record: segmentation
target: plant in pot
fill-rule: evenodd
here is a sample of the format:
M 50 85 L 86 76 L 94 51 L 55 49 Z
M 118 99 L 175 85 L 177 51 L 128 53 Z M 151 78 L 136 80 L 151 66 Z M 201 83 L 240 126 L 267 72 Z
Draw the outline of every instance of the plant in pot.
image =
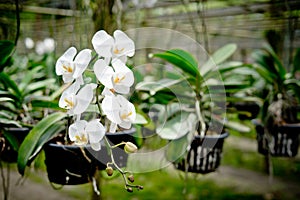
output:
M 135 52 L 134 42 L 122 31 L 116 30 L 112 36 L 101 29 L 93 35 L 92 42 L 93 49 L 84 49 L 77 53 L 76 47 L 69 47 L 62 56 L 58 58 L 55 67 L 56 74 L 62 77 L 64 89 L 58 101 L 58 106 L 66 111 L 52 112 L 33 127 L 19 149 L 18 164 L 18 169 L 21 175 L 24 175 L 26 167 L 43 149 L 45 153 L 45 160 L 49 181 L 56 184 L 65 185 L 73 185 L 91 182 L 96 186 L 95 173 L 99 170 L 105 170 L 110 177 L 116 169 L 124 179 L 125 189 L 131 193 L 134 187 L 139 190 L 142 186 L 132 184 L 134 175 L 124 169 L 126 165 L 126 157 L 128 153 L 133 153 L 137 151 L 132 124 L 137 123 L 138 114 L 133 104 L 124 96 L 130 94 L 130 89 L 134 82 L 133 72 L 126 64 L 128 57 L 132 57 Z M 94 187 L 95 192 L 99 193 L 98 188 Z
M 2 149 L 0 157 L 1 161 L 16 162 L 17 158 L 17 151 L 24 138 L 37 121 L 44 117 L 44 115 L 50 107 L 53 107 L 48 100 L 50 100 L 54 91 L 59 87 L 55 83 L 55 78 L 49 78 L 45 69 L 44 70 L 45 63 L 39 63 L 39 61 L 29 61 L 21 56 L 16 54 L 12 57 L 12 52 L 14 48 L 13 43 L 8 41 L 0 43 L 4 56 L 1 58 L 5 60 L 10 60 L 10 62 L 6 61 L 6 64 L 1 67 L 0 78 L 0 99 L 1 103 L 0 120 L 0 135 L 2 143 Z M 55 104 L 54 107 L 59 108 Z
M 228 129 L 225 129 L 224 125 L 228 128 L 234 128 L 243 132 L 251 129 L 236 122 L 226 120 L 226 93 L 235 90 L 241 89 L 245 86 L 243 82 L 236 83 L 228 82 L 223 82 L 221 74 L 231 71 L 238 68 L 249 67 L 240 62 L 233 62 L 230 64 L 224 62 L 234 53 L 237 48 L 235 44 L 228 44 L 217 50 L 205 64 L 199 68 L 199 65 L 191 53 L 181 49 L 172 49 L 164 52 L 152 54 L 154 58 L 159 58 L 172 65 L 166 67 L 164 76 L 161 80 L 139 82 L 135 88 L 141 93 L 146 93 L 145 100 L 159 104 L 165 104 L 158 113 L 159 122 L 156 128 L 157 134 L 162 138 L 170 141 L 166 150 L 166 158 L 175 165 L 176 168 L 183 171 L 199 173 L 207 173 L 215 171 L 220 165 L 222 151 L 224 139 L 228 137 Z M 237 97 L 230 100 L 236 101 L 240 98 Z
M 300 49 L 296 50 L 293 61 L 290 65 L 291 69 L 290 73 L 271 46 L 265 44 L 264 48 L 253 53 L 255 64 L 253 65 L 256 71 L 259 73 L 264 85 L 264 96 L 259 96 L 263 98 L 263 105 L 261 108 L 259 118 L 253 121 L 256 127 L 258 147 L 258 152 L 264 155 L 287 157 L 292 157 L 296 156 L 298 151 L 300 127 L 298 116 L 298 112 L 300 85 L 299 76 L 298 76 L 300 68 Z

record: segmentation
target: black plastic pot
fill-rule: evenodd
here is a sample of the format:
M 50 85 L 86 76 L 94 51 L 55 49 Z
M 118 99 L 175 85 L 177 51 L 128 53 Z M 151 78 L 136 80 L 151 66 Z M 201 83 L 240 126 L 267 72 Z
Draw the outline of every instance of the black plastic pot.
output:
M 175 162 L 174 164 L 176 168 L 182 171 L 186 171 L 186 166 L 188 172 L 199 173 L 204 174 L 208 173 L 213 172 L 218 168 L 221 162 L 223 146 L 224 140 L 230 135 L 226 132 L 219 135 L 205 136 L 203 137 L 199 136 L 195 136 L 191 144 L 191 146 L 188 152 L 186 159 L 181 159 L 180 162 Z
M 257 135 L 258 152 L 266 156 L 269 152 L 271 156 L 278 157 L 292 157 L 296 156 L 298 152 L 299 140 L 300 128 L 300 124 L 289 124 L 278 126 L 274 125 L 274 126 L 270 132 L 270 134 L 265 133 L 264 126 L 260 123 L 255 123 L 255 124 Z
M 0 142 L 0 160 L 11 163 L 13 163 L 17 162 L 17 160 L 18 154 L 17 149 L 14 149 L 9 140 L 9 139 L 5 136 L 9 134 L 9 136 L 16 144 L 19 147 L 21 143 L 22 143 L 24 139 L 28 134 L 30 130 L 29 128 L 14 128 L 10 127 L 12 128 L 6 128 L 4 129 L 5 133 L 2 138 Z
M 44 145 L 45 157 L 45 163 L 47 168 L 48 178 L 50 182 L 63 185 L 75 185 L 87 183 L 91 181 L 97 169 L 98 170 L 103 170 L 107 167 L 106 163 L 111 162 L 111 157 L 109 152 L 102 139 L 102 146 L 100 151 L 95 151 L 88 145 L 81 148 L 75 145 L 65 145 L 54 143 L 52 141 Z M 129 141 L 135 144 L 135 140 L 133 134 L 135 133 L 135 129 L 131 129 L 125 131 L 114 133 L 106 133 L 106 137 L 107 137 L 111 145 L 119 144 L 124 141 L 125 142 Z M 125 167 L 126 165 L 128 156 L 123 149 L 125 145 L 122 145 L 113 149 L 113 154 L 115 163 L 117 163 L 119 167 Z
M 118 132 L 114 133 L 106 133 L 106 136 L 111 146 L 116 145 L 122 142 L 131 142 L 135 144 L 137 144 L 135 134 L 136 130 L 135 128 L 131 128 L 131 129 Z M 89 154 L 96 160 L 96 164 L 99 170 L 103 170 L 106 168 L 106 164 L 111 161 L 111 157 L 109 152 L 103 141 L 102 142 L 102 147 L 100 151 L 88 151 Z M 128 155 L 124 150 L 124 145 L 120 145 L 112 150 L 113 152 L 114 160 L 116 164 L 120 167 L 125 167 L 127 162 L 128 156 Z
M 48 178 L 50 182 L 63 185 L 73 185 L 82 184 L 90 182 L 96 171 L 96 165 L 92 157 L 88 156 L 87 152 L 93 151 L 91 147 L 87 146 L 83 148 L 73 145 L 65 145 L 53 143 L 48 143 L 44 145 L 45 157 L 45 163 L 47 168 Z

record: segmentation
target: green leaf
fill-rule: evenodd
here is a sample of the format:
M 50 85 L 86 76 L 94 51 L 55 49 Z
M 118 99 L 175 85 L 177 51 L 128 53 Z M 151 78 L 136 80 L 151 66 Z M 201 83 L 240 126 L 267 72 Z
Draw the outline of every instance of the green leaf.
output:
M 173 49 L 165 52 L 161 53 L 154 54 L 154 57 L 158 57 L 165 60 L 174 65 L 178 67 L 193 77 L 201 77 L 200 74 L 197 61 L 194 58 L 189 52 L 179 49 Z
M 38 123 L 36 124 L 26 137 L 21 145 L 19 149 L 18 156 L 17 164 L 19 173 L 23 176 L 25 171 L 26 166 L 29 160 L 35 151 L 38 147 L 39 144 L 47 142 L 39 140 L 44 137 L 42 136 L 45 134 L 56 134 L 56 133 L 52 131 L 56 129 L 55 124 L 59 122 L 64 118 L 66 117 L 66 113 L 58 112 L 51 114 L 44 118 Z
M 0 81 L 3 85 L 5 88 L 6 89 L 11 89 L 13 92 L 13 96 L 14 94 L 17 98 L 21 98 L 22 95 L 20 90 L 19 89 L 17 85 L 9 76 L 9 75 L 3 72 L 1 72 L 0 75 Z
M 231 56 L 232 56 L 235 51 L 236 51 L 237 47 L 237 45 L 232 43 L 228 44 L 226 44 L 226 45 L 222 47 L 217 50 L 211 55 L 209 60 L 201 67 L 201 71 L 203 76 L 213 68 L 211 67 L 213 67 L 220 64 L 226 60 Z
M 9 59 L 10 59 L 15 48 L 15 46 L 13 42 L 11 41 L 0 41 L 0 56 L 1 54 L 0 63 L 0 71 L 2 71 L 6 64 Z
M 165 78 L 155 82 L 141 82 L 136 85 L 135 89 L 138 90 L 146 91 L 150 93 L 150 95 L 154 95 L 159 91 L 170 87 L 177 84 L 178 83 L 182 81 L 181 79 L 174 80 L 172 79 Z
M 192 125 L 196 120 L 196 116 L 195 113 L 193 113 L 181 112 L 181 113 L 172 118 L 165 123 L 162 124 L 158 126 L 157 130 L 157 134 L 162 138 L 164 139 L 173 140 L 181 137 L 191 131 Z
M 267 46 L 265 47 L 268 53 L 271 57 L 270 57 L 274 63 L 275 69 L 277 73 L 277 75 L 282 81 L 285 80 L 286 73 L 287 73 L 285 68 L 279 58 L 271 47 L 272 46 Z

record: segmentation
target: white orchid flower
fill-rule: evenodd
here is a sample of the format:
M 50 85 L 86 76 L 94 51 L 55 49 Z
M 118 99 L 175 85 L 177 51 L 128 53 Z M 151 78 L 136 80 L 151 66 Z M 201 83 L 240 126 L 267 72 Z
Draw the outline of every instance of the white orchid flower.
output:
M 77 92 L 79 88 L 79 84 L 80 83 L 76 82 L 75 83 L 65 90 L 61 96 L 59 102 L 59 107 L 63 108 L 68 110 L 68 114 L 71 115 L 77 115 L 82 113 L 87 109 L 93 98 L 93 91 L 97 86 L 98 85 L 92 83 L 90 84 L 85 85 L 84 87 L 80 89 L 78 93 Z
M 55 66 L 57 75 L 62 75 L 63 81 L 66 83 L 72 82 L 75 79 L 82 79 L 82 74 L 87 67 L 90 62 L 92 57 L 90 49 L 85 49 L 79 52 L 77 56 L 75 58 L 77 51 L 75 47 L 70 47 L 57 61 Z
M 111 132 L 115 132 L 118 125 L 123 128 L 128 129 L 130 128 L 132 123 L 134 122 L 136 117 L 136 113 L 134 105 L 130 102 L 124 97 L 120 95 L 114 96 L 107 95 L 109 96 L 105 96 L 102 102 L 102 109 L 104 113 L 111 122 L 110 131 Z
M 96 119 L 89 122 L 82 120 L 75 121 L 69 128 L 69 137 L 71 141 L 72 141 L 77 145 L 81 145 L 79 146 L 85 145 L 89 143 L 93 149 L 97 151 L 101 149 L 101 145 L 100 142 L 104 136 L 105 134 L 105 129 L 103 125 L 99 122 L 99 119 Z
M 132 57 L 135 53 L 135 45 L 133 41 L 123 32 L 119 30 L 114 31 L 113 36 L 113 37 L 108 34 L 103 30 L 99 30 L 101 31 L 96 32 L 93 37 L 92 40 L 92 44 L 95 50 L 100 57 L 109 58 L 117 58 L 121 60 L 125 63 L 127 61 L 127 57 Z
M 134 77 L 133 73 L 123 62 L 118 59 L 113 60 L 112 64 L 113 68 L 107 65 L 105 61 L 102 59 L 100 59 L 95 62 L 94 67 L 94 72 L 98 80 L 106 87 L 111 90 L 121 94 L 128 94 L 130 90 L 130 87 L 133 85 L 134 81 Z

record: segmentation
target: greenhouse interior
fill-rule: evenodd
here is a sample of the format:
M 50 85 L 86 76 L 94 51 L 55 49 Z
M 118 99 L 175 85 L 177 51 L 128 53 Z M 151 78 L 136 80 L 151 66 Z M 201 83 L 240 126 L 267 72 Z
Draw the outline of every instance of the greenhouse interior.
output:
M 75 200 L 83 199 L 100 200 L 126 199 L 131 200 L 197 200 L 242 200 L 250 199 L 265 200 L 291 200 L 300 199 L 300 33 L 300 0 L 251 0 L 247 1 L 231 0 L 0 0 L 0 195 L 2 200 L 50 200 L 54 199 Z

